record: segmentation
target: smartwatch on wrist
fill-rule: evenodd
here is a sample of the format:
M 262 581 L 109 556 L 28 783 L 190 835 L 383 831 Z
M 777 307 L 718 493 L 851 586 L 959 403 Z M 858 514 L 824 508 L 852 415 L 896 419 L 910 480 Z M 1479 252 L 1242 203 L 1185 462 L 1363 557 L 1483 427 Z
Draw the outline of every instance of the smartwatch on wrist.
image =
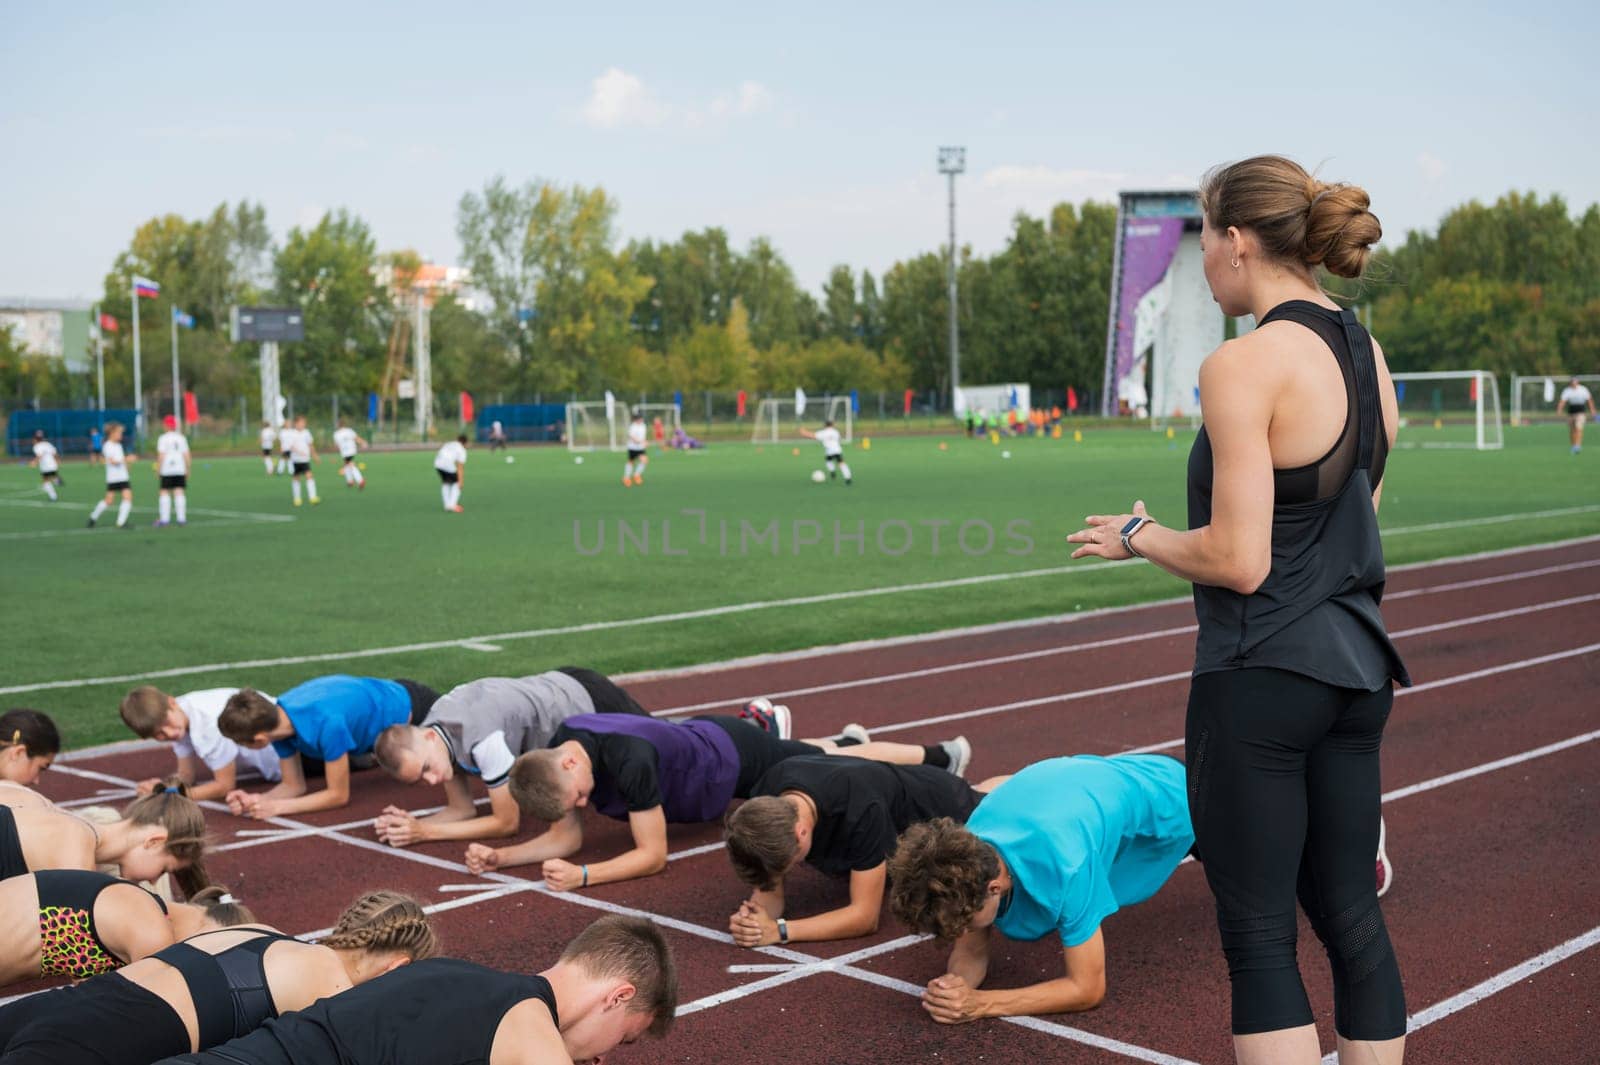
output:
M 1120 537 L 1122 545 L 1132 556 L 1140 558 L 1145 557 L 1133 545 L 1131 541 L 1133 536 L 1146 524 L 1153 523 L 1153 519 L 1146 516 L 1135 516 L 1123 526 L 1120 532 Z
M 786 919 L 782 918 L 777 918 L 776 925 L 778 930 L 780 943 L 787 943 L 789 938 L 787 923 Z

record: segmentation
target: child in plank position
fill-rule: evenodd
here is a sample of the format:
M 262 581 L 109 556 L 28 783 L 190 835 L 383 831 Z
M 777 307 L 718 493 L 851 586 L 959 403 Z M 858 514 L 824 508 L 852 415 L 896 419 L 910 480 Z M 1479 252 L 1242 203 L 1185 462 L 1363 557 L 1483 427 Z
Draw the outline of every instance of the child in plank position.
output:
M 177 762 L 176 776 L 188 786 L 188 793 L 194 800 L 221 799 L 236 788 L 239 773 L 254 774 L 271 783 L 281 779 L 278 757 L 270 748 L 258 750 L 240 746 L 220 733 L 219 720 L 228 700 L 240 691 L 234 688 L 205 689 L 174 697 L 152 686 L 141 686 L 128 692 L 118 708 L 123 721 L 138 736 L 171 744 Z M 161 782 L 154 778 L 138 782 L 140 795 L 150 794 Z M 202 766 L 210 773 L 212 779 L 198 784 Z
M 1028 766 L 996 787 L 962 825 L 947 817 L 911 827 L 901 837 L 888 866 L 891 910 L 912 929 L 955 941 L 945 974 L 928 983 L 922 1005 L 935 1021 L 954 1025 L 982 1017 L 1044 1014 L 1093 1009 L 1106 992 L 1106 964 L 1101 922 L 1121 907 L 1143 901 L 1159 889 L 1193 847 L 1183 763 L 1161 755 L 1120 755 L 1108 758 L 1086 755 L 1051 759 Z M 1019 989 L 983 990 L 994 928 L 1013 939 L 1032 941 L 1054 933 L 1063 945 L 1063 976 Z
M 612 714 L 569 718 L 555 731 L 548 749 L 523 755 L 512 769 L 510 791 L 524 811 L 553 825 L 534 840 L 497 850 L 476 843 L 467 850 L 467 866 L 474 872 L 539 861 L 548 888 L 563 891 L 656 874 L 667 865 L 667 823 L 698 823 L 719 819 L 732 799 L 748 797 L 756 781 L 779 761 L 796 756 L 835 752 L 906 764 L 931 763 L 959 773 L 971 756 L 964 737 L 931 747 L 867 742 L 841 748 L 831 740 L 794 741 L 787 738 L 788 711 L 759 700 L 746 707 L 742 717 L 707 716 L 679 722 Z M 628 821 L 635 846 L 620 856 L 590 866 L 566 861 L 582 847 L 581 807 L 590 805 L 605 816 Z
M 648 1033 L 661 1038 L 671 1028 L 677 1004 L 678 982 L 671 950 L 655 924 L 639 917 L 604 916 L 572 940 L 555 964 L 537 975 L 508 974 L 457 959 L 433 958 L 415 962 L 305 1008 L 268 1021 L 251 1034 L 209 1051 L 164 1059 L 159 1065 L 437 1065 L 448 1062 L 494 1065 L 552 1065 L 569 1062 L 600 1062 L 615 1046 L 633 1043 Z
M 444 786 L 445 808 L 423 818 L 389 805 L 375 821 L 377 837 L 395 847 L 439 839 L 466 840 L 514 835 L 520 824 L 520 811 L 508 788 L 511 770 L 517 756 L 547 747 L 556 728 L 569 717 L 598 713 L 617 713 L 644 716 L 647 712 L 622 688 L 596 671 L 568 667 L 522 678 L 488 677 L 461 685 L 439 698 L 420 725 L 392 725 L 380 734 L 373 750 L 380 766 L 401 783 Z M 479 816 L 467 782 L 476 776 L 487 789 L 491 812 Z
M 281 694 L 275 702 L 253 689 L 241 689 L 228 700 L 218 722 L 222 735 L 245 747 L 262 751 L 270 745 L 279 757 L 281 781 L 266 793 L 252 793 L 237 789 L 226 794 L 227 805 L 235 815 L 263 818 L 342 807 L 348 803 L 352 757 L 369 755 L 379 734 L 392 724 L 419 723 L 439 697 L 434 690 L 411 680 L 331 675 L 310 680 Z M 302 756 L 321 761 L 325 778 L 325 790 L 308 794 Z
M 36 784 L 40 776 L 53 762 L 61 747 L 61 735 L 51 717 L 37 710 L 18 708 L 0 713 L 0 781 L 31 788 Z
M 729 929 L 738 945 L 752 947 L 791 942 L 845 939 L 874 933 L 878 927 L 886 883 L 886 862 L 894 850 L 897 836 L 915 823 L 941 817 L 964 823 L 984 794 L 1007 778 L 993 778 L 975 788 L 960 778 L 933 767 L 894 765 L 848 757 L 801 756 L 784 760 L 771 768 L 751 789 L 751 797 L 728 816 L 725 833 L 727 853 L 740 880 L 756 889 L 730 918 Z M 849 876 L 849 905 L 807 918 L 786 920 L 783 877 L 801 860 L 832 876 Z

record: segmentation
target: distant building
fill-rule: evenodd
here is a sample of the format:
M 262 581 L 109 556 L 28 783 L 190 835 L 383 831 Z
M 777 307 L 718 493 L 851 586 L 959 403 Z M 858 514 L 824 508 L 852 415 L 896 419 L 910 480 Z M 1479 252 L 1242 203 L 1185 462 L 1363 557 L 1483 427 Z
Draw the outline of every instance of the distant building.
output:
M 65 359 L 67 370 L 77 373 L 86 372 L 93 366 L 90 352 L 91 305 L 85 301 L 53 300 L 0 297 L 0 328 L 9 327 L 29 354 Z
M 430 306 L 445 294 L 452 294 L 465 309 L 481 312 L 490 308 L 486 297 L 471 286 L 470 271 L 464 267 L 443 265 L 425 262 L 419 268 L 409 287 L 423 291 Z M 392 264 L 386 262 L 379 265 L 375 271 L 375 280 L 402 304 L 409 302 L 409 295 L 397 291 L 397 276 Z

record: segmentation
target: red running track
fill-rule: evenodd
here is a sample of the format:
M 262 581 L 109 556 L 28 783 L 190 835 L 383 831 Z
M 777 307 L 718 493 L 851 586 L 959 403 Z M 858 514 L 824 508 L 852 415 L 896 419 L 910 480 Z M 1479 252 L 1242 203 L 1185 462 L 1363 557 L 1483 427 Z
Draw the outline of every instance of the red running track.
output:
M 1403 970 L 1413 1025 L 1409 1061 L 1592 1061 L 1593 981 L 1600 976 L 1600 815 L 1596 815 L 1600 730 L 1600 538 L 1394 573 L 1384 611 L 1418 684 L 1399 698 L 1384 743 L 1386 814 L 1397 883 L 1382 904 Z M 618 1061 L 909 1062 L 1230 1062 L 1227 981 L 1202 871 L 1188 863 L 1155 898 L 1106 921 L 1110 994 L 1099 1010 L 1023 1023 L 988 1021 L 951 1029 L 928 1022 L 913 992 L 942 971 L 943 949 L 912 938 L 890 918 L 866 939 L 752 952 L 734 947 L 723 932 L 741 895 L 711 826 L 673 826 L 674 861 L 661 876 L 570 896 L 543 893 L 531 867 L 480 882 L 459 865 L 461 845 L 435 844 L 398 852 L 375 842 L 366 821 L 389 802 L 421 807 L 436 795 L 400 787 L 375 774 L 358 774 L 352 807 L 293 821 L 321 832 L 270 840 L 236 833 L 267 827 L 209 815 L 220 850 L 210 867 L 266 919 L 297 934 L 325 928 L 352 896 L 374 885 L 406 888 L 431 905 L 450 953 L 506 968 L 536 970 L 552 961 L 563 943 L 601 911 L 621 909 L 662 918 L 680 958 L 685 1011 L 668 1042 L 625 1049 Z M 884 738 L 926 743 L 963 731 L 976 748 L 970 778 L 1009 772 L 1046 755 L 1160 748 L 1180 757 L 1193 612 L 1182 602 L 640 678 L 628 686 L 648 708 L 686 713 L 723 710 L 752 695 L 779 693 L 795 710 L 797 733 L 826 736 L 857 720 Z M 164 751 L 140 749 L 72 759 L 44 785 L 53 798 L 82 802 L 165 768 Z M 1060 952 L 1049 943 L 999 945 L 989 983 L 1004 987 L 1058 974 Z M 1332 1048 L 1331 994 L 1319 944 L 1303 929 L 1301 962 L 1327 1050 Z M 845 886 L 804 870 L 792 878 L 789 903 L 797 914 L 841 904 Z M 626 846 L 625 825 L 591 818 L 583 858 L 599 859 Z M 474 882 L 482 891 L 440 890 Z

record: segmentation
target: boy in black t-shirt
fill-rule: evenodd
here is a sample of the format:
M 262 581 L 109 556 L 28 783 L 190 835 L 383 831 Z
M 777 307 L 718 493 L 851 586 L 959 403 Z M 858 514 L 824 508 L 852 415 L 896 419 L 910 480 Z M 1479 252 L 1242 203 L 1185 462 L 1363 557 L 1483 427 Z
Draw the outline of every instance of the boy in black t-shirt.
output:
M 725 841 L 737 876 L 756 890 L 729 919 L 730 932 L 739 945 L 750 947 L 790 942 L 845 939 L 872 933 L 878 926 L 886 881 L 886 863 L 900 833 L 913 824 L 943 816 L 964 823 L 984 794 L 1007 778 L 992 778 L 974 787 L 952 774 L 927 766 L 893 765 L 848 757 L 802 756 L 785 759 L 766 772 L 751 790 L 751 798 L 726 819 Z M 784 875 L 802 859 L 830 876 L 848 876 L 850 900 L 846 906 L 792 922 L 784 918 Z

